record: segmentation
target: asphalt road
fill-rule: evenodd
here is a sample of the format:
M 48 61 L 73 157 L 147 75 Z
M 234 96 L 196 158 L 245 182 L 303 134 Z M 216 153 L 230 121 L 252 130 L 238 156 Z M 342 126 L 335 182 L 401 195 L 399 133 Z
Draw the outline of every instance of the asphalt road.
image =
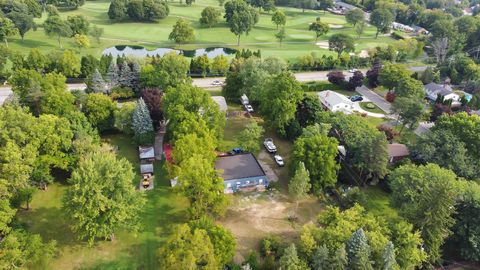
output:
M 316 72 L 303 72 L 295 73 L 295 77 L 299 82 L 318 81 L 327 81 L 327 74 L 331 71 L 318 71 Z M 219 80 L 223 82 L 225 79 L 225 77 L 210 77 L 206 78 L 193 78 L 193 85 L 207 89 L 217 87 L 212 84 L 214 80 Z M 5 86 L 0 86 L 0 106 L 6 100 L 8 96 L 12 94 L 11 87 L 7 85 Z M 86 85 L 82 83 L 78 84 L 67 84 L 67 86 L 70 91 L 75 90 L 82 90 L 86 88 Z M 426 69 L 426 67 L 410 67 L 410 70 L 414 71 L 422 71 Z M 353 75 L 347 71 L 344 71 L 347 80 Z M 366 69 L 361 71 L 365 73 Z

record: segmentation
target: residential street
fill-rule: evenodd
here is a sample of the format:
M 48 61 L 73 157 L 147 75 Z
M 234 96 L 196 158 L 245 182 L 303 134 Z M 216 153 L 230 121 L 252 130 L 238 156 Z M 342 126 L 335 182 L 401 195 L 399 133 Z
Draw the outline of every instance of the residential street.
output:
M 360 87 L 357 87 L 355 90 L 363 96 L 367 98 L 387 114 L 391 114 L 391 104 L 382 97 L 365 86 L 364 85 Z
M 303 72 L 295 73 L 295 77 L 299 82 L 318 81 L 327 81 L 327 74 L 331 71 L 317 71 L 315 72 Z M 210 77 L 206 78 L 193 78 L 193 85 L 207 89 L 215 87 L 212 84 L 214 80 L 224 81 L 226 77 Z M 378 106 L 383 110 L 385 109 L 390 110 L 385 104 L 379 105 L 381 103 L 380 99 L 390 105 L 385 101 L 374 92 L 368 93 L 365 91 L 366 94 L 362 93 L 361 94 L 367 97 Z M 0 86 L 0 106 L 12 92 L 11 87 L 7 85 L 8 86 Z M 78 83 L 74 84 L 67 84 L 67 86 L 70 91 L 74 90 L 85 89 L 86 85 L 83 83 Z M 414 71 L 422 71 L 426 69 L 426 67 L 410 67 L 410 70 Z M 347 80 L 352 76 L 352 72 L 344 71 Z M 364 69 L 359 71 L 361 71 L 365 74 L 367 70 Z

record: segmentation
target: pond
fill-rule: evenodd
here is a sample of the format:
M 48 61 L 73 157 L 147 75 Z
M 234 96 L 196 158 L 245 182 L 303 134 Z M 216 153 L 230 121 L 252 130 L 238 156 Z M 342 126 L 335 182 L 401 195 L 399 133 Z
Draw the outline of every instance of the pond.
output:
M 226 56 L 235 54 L 236 50 L 234 49 L 218 47 L 203 48 L 194 50 L 181 50 L 169 48 L 158 48 L 153 50 L 149 50 L 141 46 L 137 46 L 117 45 L 118 46 L 111 47 L 104 50 L 102 54 L 105 55 L 111 54 L 113 57 L 124 56 L 144 57 L 151 56 L 162 56 L 167 53 L 171 52 L 175 52 L 178 54 L 182 54 L 187 57 L 194 57 L 201 56 L 205 54 L 210 58 L 213 58 L 219 55 L 223 55 Z

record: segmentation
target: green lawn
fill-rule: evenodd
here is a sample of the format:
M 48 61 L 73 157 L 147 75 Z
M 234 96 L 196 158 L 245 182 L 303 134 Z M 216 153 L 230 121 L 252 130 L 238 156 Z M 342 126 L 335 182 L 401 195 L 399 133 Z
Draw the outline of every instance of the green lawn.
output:
M 198 21 L 201 11 L 207 6 L 217 7 L 223 11 L 216 0 L 198 0 L 192 6 L 176 3 L 170 3 L 170 15 L 157 23 L 113 22 L 108 19 L 107 13 L 110 1 L 106 0 L 88 1 L 77 10 L 60 13 L 62 17 L 79 14 L 85 16 L 92 24 L 104 28 L 102 43 L 98 44 L 92 40 L 92 47 L 78 52 L 82 54 L 90 53 L 99 56 L 104 49 L 116 45 L 140 45 L 148 48 L 163 47 L 178 47 L 167 39 L 174 23 L 178 18 L 182 17 L 190 21 L 195 29 L 196 40 L 191 44 L 182 45 L 181 48 L 188 49 L 201 48 L 215 46 L 222 46 L 236 48 L 236 37 L 230 31 L 222 17 L 220 24 L 211 28 L 202 28 Z M 292 60 L 299 56 L 315 51 L 319 55 L 325 54 L 332 55 L 335 54 L 324 48 L 319 48 L 315 43 L 314 33 L 308 30 L 308 24 L 319 17 L 325 22 L 334 25 L 342 25 L 344 28 L 336 29 L 332 28 L 328 34 L 320 38 L 319 41 L 326 41 L 331 34 L 338 33 L 348 33 L 354 35 L 353 27 L 347 25 L 343 16 L 336 15 L 310 10 L 303 12 L 299 9 L 281 7 L 287 16 L 286 32 L 287 36 L 281 48 L 274 36 L 277 31 L 276 27 L 271 21 L 271 14 L 262 13 L 259 22 L 248 35 L 241 37 L 241 48 L 261 49 L 263 56 L 277 56 Z M 10 39 L 11 48 L 20 49 L 36 48 L 46 51 L 58 48 L 56 39 L 45 36 L 41 23 L 45 20 L 46 14 L 44 18 L 36 19 L 40 27 L 35 31 L 28 32 L 25 37 L 25 41 L 21 41 L 19 36 Z M 356 48 L 357 52 L 377 46 L 388 44 L 396 40 L 382 36 L 377 39 L 374 38 L 375 28 L 369 26 L 362 37 L 356 40 Z M 65 48 L 72 48 L 78 51 L 71 39 L 63 39 Z
M 373 103 L 371 102 L 360 102 L 360 107 L 365 110 L 369 112 L 383 114 L 386 113 Z M 370 108 L 366 106 L 370 106 L 373 105 L 373 108 Z M 371 104 L 372 105 L 367 105 L 367 104 Z
M 387 221 L 394 221 L 400 219 L 397 210 L 391 206 L 390 201 L 389 194 L 381 189 L 380 187 L 376 186 L 369 186 L 362 189 L 366 199 L 363 205 L 368 211 L 376 216 L 384 217 Z
M 85 242 L 78 241 L 69 228 L 69 219 L 63 213 L 61 209 L 61 198 L 68 186 L 61 184 L 53 184 L 44 192 L 39 190 L 34 197 L 31 210 L 18 212 L 18 221 L 31 232 L 40 234 L 46 240 L 55 239 L 58 243 L 59 256 L 52 261 L 51 269 L 158 269 L 157 251 L 172 231 L 174 225 L 186 221 L 186 213 L 187 201 L 182 197 L 173 193 L 166 176 L 166 172 L 163 168 L 163 163 L 156 163 L 155 168 L 155 186 L 154 190 L 147 192 L 147 202 L 144 212 L 140 213 L 143 228 L 137 233 L 133 233 L 127 230 L 117 232 L 117 239 L 113 242 L 99 240 L 93 247 L 87 247 Z M 118 146 L 118 156 L 127 158 L 132 164 L 138 175 L 138 169 L 137 149 L 128 136 L 118 135 L 105 136 L 104 140 Z M 131 185 L 138 185 L 139 177 Z

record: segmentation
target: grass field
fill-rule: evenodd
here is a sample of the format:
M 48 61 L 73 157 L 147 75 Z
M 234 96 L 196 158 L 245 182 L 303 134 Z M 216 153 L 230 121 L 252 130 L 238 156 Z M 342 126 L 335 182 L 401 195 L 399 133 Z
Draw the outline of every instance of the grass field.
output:
M 147 202 L 144 212 L 140 213 L 143 227 L 138 233 L 133 233 L 127 230 L 118 232 L 117 239 L 113 242 L 99 240 L 92 248 L 87 247 L 85 242 L 77 240 L 69 228 L 70 222 L 61 209 L 61 198 L 67 188 L 66 184 L 52 184 L 47 191 L 40 191 L 36 193 L 32 203 L 32 209 L 28 211 L 21 211 L 18 215 L 19 222 L 25 226 L 30 232 L 38 233 L 46 240 L 55 239 L 58 243 L 59 256 L 52 262 L 51 269 L 158 269 L 157 250 L 170 234 L 175 224 L 185 222 L 187 201 L 183 198 L 172 192 L 166 177 L 166 173 L 163 169 L 162 163 L 156 163 L 155 168 L 155 186 L 154 190 L 147 192 Z M 103 139 L 118 147 L 118 156 L 127 158 L 132 164 L 138 176 L 137 151 L 130 138 L 123 135 L 109 135 Z M 138 185 L 139 177 L 131 185 Z
M 91 41 L 92 47 L 80 51 L 74 44 L 72 39 L 63 39 L 64 48 L 73 48 L 83 55 L 88 53 L 99 56 L 104 49 L 116 45 L 141 45 L 148 48 L 165 47 L 178 47 L 167 39 L 173 25 L 179 17 L 183 17 L 190 21 L 195 29 L 196 39 L 192 44 L 181 45 L 182 49 L 190 49 L 217 46 L 236 48 L 236 37 L 229 30 L 223 18 L 217 26 L 210 28 L 202 28 L 198 21 L 201 11 L 207 6 L 213 6 L 223 11 L 216 0 L 198 0 L 192 6 L 176 3 L 170 3 L 170 15 L 157 23 L 113 22 L 108 19 L 107 13 L 110 1 L 104 0 L 88 1 L 77 10 L 60 13 L 62 17 L 80 14 L 86 17 L 91 24 L 104 28 L 104 33 L 101 44 Z M 326 54 L 335 55 L 326 49 L 318 47 L 315 43 L 314 33 L 308 30 L 308 24 L 313 21 L 319 16 L 323 21 L 333 25 L 340 25 L 344 28 L 332 28 L 328 34 L 320 38 L 319 41 L 325 41 L 332 33 L 348 33 L 353 35 L 353 28 L 347 24 L 343 16 L 335 15 L 312 10 L 303 12 L 299 9 L 291 8 L 281 8 L 287 15 L 286 33 L 287 37 L 281 47 L 274 36 L 277 31 L 275 26 L 271 21 L 271 14 L 262 13 L 259 22 L 247 36 L 241 36 L 241 48 L 260 49 L 263 56 L 278 56 L 290 60 L 313 51 L 319 55 Z M 18 49 L 24 49 L 37 48 L 44 51 L 59 48 L 56 39 L 45 36 L 41 23 L 46 19 L 45 13 L 43 18 L 36 20 L 40 27 L 35 31 L 29 31 L 22 42 L 19 36 L 10 39 L 11 48 Z M 357 39 L 357 52 L 380 45 L 384 45 L 393 42 L 393 38 L 381 36 L 377 39 L 374 38 L 375 29 L 369 25 L 361 39 Z

